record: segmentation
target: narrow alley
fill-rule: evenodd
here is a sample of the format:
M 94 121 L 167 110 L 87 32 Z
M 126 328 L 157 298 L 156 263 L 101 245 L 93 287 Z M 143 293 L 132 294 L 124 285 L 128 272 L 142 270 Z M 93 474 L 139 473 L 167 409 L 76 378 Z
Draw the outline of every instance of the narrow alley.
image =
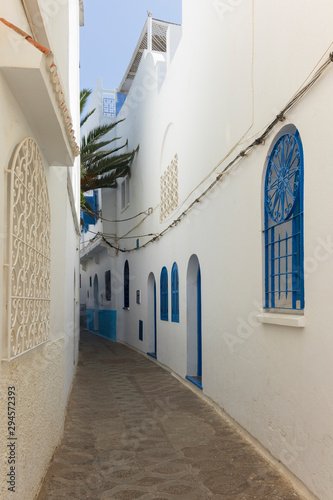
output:
M 109 341 L 85 331 L 81 333 L 80 360 L 67 412 L 64 437 L 55 454 L 37 500 L 60 500 L 67 499 L 112 500 L 138 499 L 145 500 L 209 499 L 232 500 L 296 500 L 301 498 L 284 478 L 214 410 L 168 372 L 149 359 L 122 344 Z

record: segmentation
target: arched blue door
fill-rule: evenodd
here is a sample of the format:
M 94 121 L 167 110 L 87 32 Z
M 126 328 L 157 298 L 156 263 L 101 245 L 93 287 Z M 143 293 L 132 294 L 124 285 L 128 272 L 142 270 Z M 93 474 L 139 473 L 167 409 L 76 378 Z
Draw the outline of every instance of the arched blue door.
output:
M 153 273 L 150 273 L 148 280 L 148 309 L 147 313 L 148 315 L 148 336 L 149 340 L 148 349 L 149 352 L 147 354 L 157 359 L 157 328 L 156 291 L 156 283 L 155 278 Z
M 187 272 L 187 374 L 186 378 L 197 386 L 202 389 L 202 316 L 201 293 L 201 273 L 199 261 L 196 255 L 192 255 L 189 261 Z
M 98 278 L 97 274 L 95 274 L 93 286 L 94 296 L 94 330 L 97 331 L 99 330 L 99 304 L 98 293 L 99 291 Z
M 202 377 L 202 322 L 201 299 L 201 275 L 200 266 L 198 266 L 197 283 L 197 354 L 198 358 L 197 363 L 197 377 L 201 379 Z

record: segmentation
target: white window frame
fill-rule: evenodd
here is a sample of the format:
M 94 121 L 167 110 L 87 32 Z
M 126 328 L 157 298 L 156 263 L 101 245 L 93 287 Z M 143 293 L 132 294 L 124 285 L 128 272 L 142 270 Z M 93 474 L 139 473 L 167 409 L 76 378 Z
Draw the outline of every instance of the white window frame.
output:
M 130 197 L 129 180 L 129 176 L 127 175 L 121 183 L 120 186 L 120 196 L 121 212 L 123 212 L 130 204 Z

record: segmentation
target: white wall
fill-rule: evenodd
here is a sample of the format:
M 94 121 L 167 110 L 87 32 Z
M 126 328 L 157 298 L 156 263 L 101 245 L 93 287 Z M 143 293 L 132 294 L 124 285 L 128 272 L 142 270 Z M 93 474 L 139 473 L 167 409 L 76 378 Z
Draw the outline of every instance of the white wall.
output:
M 119 248 L 129 250 L 118 255 L 117 268 L 120 284 L 125 260 L 130 262 L 130 309 L 125 311 L 118 301 L 118 338 L 145 352 L 151 348 L 147 336 L 147 284 L 149 274 L 153 271 L 157 286 L 157 359 L 183 377 L 187 375 L 186 273 L 190 255 L 197 255 L 202 270 L 203 392 L 223 408 L 322 500 L 329 500 L 333 489 L 332 398 L 331 354 L 333 347 L 331 331 L 333 292 L 333 263 L 331 242 L 333 237 L 331 135 L 333 128 L 331 91 L 333 80 L 332 65 L 312 89 L 288 114 L 285 121 L 277 125 L 264 145 L 258 146 L 245 158 L 199 203 L 173 228 L 157 241 L 144 248 L 134 250 L 136 240 L 118 239 Z M 117 238 L 128 234 L 140 238 L 141 245 L 151 239 L 148 233 L 160 234 L 201 193 L 223 168 L 273 120 L 318 64 L 328 55 L 331 38 L 330 20 L 333 13 L 331 2 L 324 0 L 319 10 L 309 1 L 243 1 L 237 6 L 211 0 L 183 0 L 183 36 L 163 82 L 157 76 L 167 69 L 150 54 L 145 54 L 131 90 L 119 116 L 127 119 L 118 127 L 117 134 L 129 139 L 129 149 L 141 146 L 132 167 L 130 183 L 130 206 L 121 213 L 119 188 L 117 194 L 118 218 L 129 218 L 150 207 L 154 208 L 153 215 L 118 224 Z M 257 314 L 262 312 L 263 296 L 262 182 L 265 160 L 275 135 L 289 122 L 299 129 L 304 150 L 305 227 L 304 232 L 305 269 L 305 328 L 258 323 Z M 178 263 L 180 283 L 180 323 L 171 323 L 169 293 L 169 322 L 160 321 L 159 279 L 162 267 L 167 266 L 169 278 L 173 262 Z M 163 223 L 159 222 L 160 174 L 176 152 L 179 158 L 179 208 Z M 144 321 L 144 339 L 139 341 L 139 319 Z M 142 290 L 141 305 L 135 303 L 135 290 Z
M 75 231 L 75 226 L 67 189 L 67 167 L 52 167 L 43 157 L 51 210 L 51 310 L 50 341 L 27 353 L 9 363 L 2 361 L 0 367 L 0 392 L 3 409 L 7 407 L 7 387 L 16 386 L 16 433 L 17 437 L 16 488 L 15 497 L 19 500 L 32 500 L 35 496 L 53 453 L 62 436 L 66 406 L 77 362 L 78 348 L 78 332 L 77 327 L 79 319 L 78 288 L 79 271 L 78 252 L 78 236 Z M 9 236 L 7 228 L 8 208 L 6 201 L 7 188 L 5 170 L 11 167 L 11 159 L 16 147 L 26 136 L 35 136 L 28 124 L 28 117 L 23 114 L 11 90 L 2 76 L 0 69 L 0 142 L 2 154 L 0 185 L 0 195 L 2 202 L 0 228 L 0 260 L 1 270 L 6 262 L 6 247 Z M 58 47 L 56 38 L 53 40 L 51 48 L 56 54 L 56 63 L 65 79 L 63 83 L 67 91 L 67 98 L 70 94 L 71 111 L 77 133 L 79 133 L 78 124 L 78 26 L 78 7 L 68 6 L 61 2 L 72 27 L 69 35 L 65 33 L 61 43 L 65 43 L 70 48 L 72 61 L 71 73 L 73 80 L 69 89 L 68 73 L 69 67 L 68 53 L 64 56 L 64 47 Z M 13 493 L 7 490 L 6 475 L 9 471 L 7 441 L 8 432 L 6 415 L 3 411 L 0 419 L 1 447 L 0 453 L 3 458 L 1 465 L 0 497 L 4 499 L 12 498 Z M 2 5 L 2 15 L 9 21 L 23 29 L 28 25 L 20 1 L 15 1 Z M 6 285 L 2 274 L 2 284 L 0 288 L 0 321 L 2 326 L 1 343 L 1 356 L 4 356 L 3 346 L 7 332 L 3 327 L 5 321 Z M 72 169 L 72 184 L 74 195 L 78 201 L 79 163 L 77 159 Z M 76 286 L 74 290 L 74 271 L 77 277 Z M 43 144 L 38 144 L 39 148 L 43 151 Z M 50 18 L 50 27 L 54 21 Z

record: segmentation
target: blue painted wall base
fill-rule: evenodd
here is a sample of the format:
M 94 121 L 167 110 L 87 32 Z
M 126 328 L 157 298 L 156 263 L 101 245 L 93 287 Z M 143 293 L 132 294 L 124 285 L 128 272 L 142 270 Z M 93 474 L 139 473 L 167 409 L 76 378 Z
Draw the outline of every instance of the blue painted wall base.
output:
M 99 326 L 99 330 L 97 331 L 94 330 L 94 309 L 86 309 L 87 327 L 88 330 L 98 334 L 113 341 L 117 341 L 117 312 L 114 310 L 98 310 Z

